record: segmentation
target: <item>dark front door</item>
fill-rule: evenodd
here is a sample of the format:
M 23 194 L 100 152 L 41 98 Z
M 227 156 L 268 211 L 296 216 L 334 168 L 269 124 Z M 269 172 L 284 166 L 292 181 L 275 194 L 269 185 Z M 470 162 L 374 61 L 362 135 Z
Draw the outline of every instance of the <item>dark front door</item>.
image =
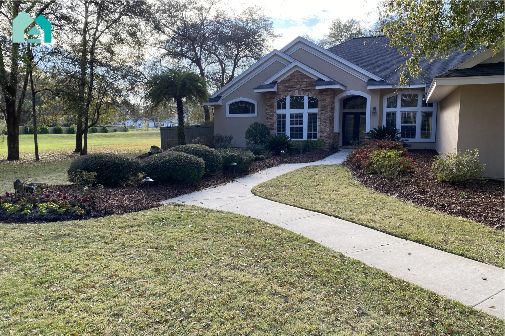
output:
M 344 146 L 352 146 L 361 144 L 365 138 L 365 134 L 366 116 L 364 112 L 343 112 L 342 137 L 342 142 Z

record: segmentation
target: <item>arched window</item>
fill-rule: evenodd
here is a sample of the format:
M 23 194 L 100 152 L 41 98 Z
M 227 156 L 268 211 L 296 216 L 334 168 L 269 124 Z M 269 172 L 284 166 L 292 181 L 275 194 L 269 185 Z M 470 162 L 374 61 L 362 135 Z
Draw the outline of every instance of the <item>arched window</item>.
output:
M 227 110 L 226 114 L 231 117 L 235 116 L 240 117 L 244 116 L 246 117 L 257 116 L 256 109 L 256 102 L 252 100 L 245 98 L 240 98 L 235 100 L 231 101 L 227 104 Z
M 416 142 L 429 142 L 435 140 L 436 109 L 432 103 L 427 103 L 423 94 L 418 92 L 402 92 L 389 95 L 384 98 L 384 102 L 383 125 L 389 127 L 393 127 L 400 131 L 401 138 L 407 141 Z
M 276 103 L 276 130 L 277 134 L 285 134 L 293 140 L 310 140 L 318 138 L 318 98 L 307 96 L 288 96 L 283 98 L 278 99 Z

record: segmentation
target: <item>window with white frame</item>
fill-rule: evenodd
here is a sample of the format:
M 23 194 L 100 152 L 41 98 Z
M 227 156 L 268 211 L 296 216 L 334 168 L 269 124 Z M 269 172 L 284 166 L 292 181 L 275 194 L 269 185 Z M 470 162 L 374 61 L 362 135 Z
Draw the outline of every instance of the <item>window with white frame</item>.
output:
M 235 100 L 231 101 L 227 104 L 226 115 L 232 117 L 236 116 L 239 117 L 251 117 L 257 115 L 256 110 L 256 102 L 252 100 L 245 98 L 240 98 Z
M 431 103 L 427 103 L 423 94 L 416 92 L 401 92 L 384 97 L 384 102 L 383 125 L 389 127 L 393 127 L 399 130 L 401 138 L 407 141 L 416 142 L 431 141 L 435 141 L 435 106 Z
M 318 138 L 318 98 L 307 96 L 289 96 L 278 99 L 276 103 L 276 134 L 284 134 L 294 140 L 312 140 Z

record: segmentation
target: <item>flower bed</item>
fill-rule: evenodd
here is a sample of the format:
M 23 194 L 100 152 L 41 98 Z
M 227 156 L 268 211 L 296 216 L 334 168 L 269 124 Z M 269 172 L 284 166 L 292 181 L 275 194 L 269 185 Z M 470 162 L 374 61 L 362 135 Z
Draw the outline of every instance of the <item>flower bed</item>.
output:
M 371 174 L 357 166 L 354 162 L 346 161 L 345 165 L 352 170 L 355 177 L 365 185 L 378 191 L 450 214 L 468 218 L 495 228 L 501 229 L 505 228 L 503 220 L 504 212 L 504 182 L 489 180 L 475 180 L 462 184 L 453 184 L 438 182 L 436 177 L 431 167 L 436 155 L 435 151 L 409 151 L 410 156 L 414 161 L 412 173 L 391 178 L 378 174 Z

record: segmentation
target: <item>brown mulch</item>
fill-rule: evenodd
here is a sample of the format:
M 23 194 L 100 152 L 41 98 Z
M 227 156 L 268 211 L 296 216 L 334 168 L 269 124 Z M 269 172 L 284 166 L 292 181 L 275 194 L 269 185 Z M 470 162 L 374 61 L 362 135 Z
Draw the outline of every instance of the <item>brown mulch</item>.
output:
M 365 185 L 377 191 L 424 206 L 429 207 L 453 215 L 464 217 L 498 229 L 505 229 L 504 211 L 504 185 L 503 181 L 487 180 L 478 180 L 459 185 L 438 182 L 431 170 L 431 165 L 437 152 L 433 151 L 413 151 L 408 152 L 416 162 L 413 174 L 389 179 L 379 175 L 367 174 L 361 171 L 355 170 L 348 166 L 352 170 L 355 177 Z
M 205 177 L 199 184 L 191 186 L 173 185 L 156 185 L 140 187 L 100 188 L 95 188 L 90 192 L 93 211 L 86 217 L 100 217 L 115 214 L 121 214 L 140 211 L 159 206 L 160 202 L 180 195 L 215 186 L 229 182 L 238 177 L 230 174 L 219 174 Z M 250 168 L 249 174 L 285 163 L 299 163 L 316 161 L 322 159 L 331 154 L 329 151 L 320 150 L 307 153 L 283 157 L 277 156 L 273 156 L 264 160 L 254 162 Z M 53 191 L 65 195 L 66 198 L 72 199 L 81 197 L 83 192 L 81 187 L 74 185 L 61 185 L 57 186 L 50 186 L 45 190 L 50 193 Z M 12 221 L 18 222 L 23 221 L 22 219 L 18 218 Z M 38 220 L 31 218 L 32 222 Z M 54 220 L 62 220 L 55 217 Z M 7 218 L 3 221 L 9 221 Z

